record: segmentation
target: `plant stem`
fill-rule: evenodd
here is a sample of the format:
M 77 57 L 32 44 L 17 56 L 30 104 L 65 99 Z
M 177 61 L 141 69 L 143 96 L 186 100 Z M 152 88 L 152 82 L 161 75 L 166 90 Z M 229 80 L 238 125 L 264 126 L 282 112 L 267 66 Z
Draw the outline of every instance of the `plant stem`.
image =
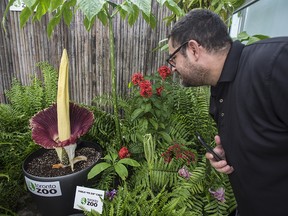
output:
M 110 16 L 108 20 L 109 20 L 109 33 L 110 51 L 110 63 L 111 69 L 112 87 L 112 94 L 114 113 L 116 130 L 117 142 L 118 143 L 121 145 L 121 137 L 120 124 L 118 112 L 118 108 L 117 91 L 117 80 L 115 64 L 115 46 L 114 37 L 113 24 L 112 19 L 114 18 Z

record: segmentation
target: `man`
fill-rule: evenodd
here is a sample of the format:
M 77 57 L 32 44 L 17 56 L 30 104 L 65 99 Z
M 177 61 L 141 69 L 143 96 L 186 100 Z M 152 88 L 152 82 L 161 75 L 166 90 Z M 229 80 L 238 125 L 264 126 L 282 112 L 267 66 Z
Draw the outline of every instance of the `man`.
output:
M 215 136 L 216 146 L 215 151 L 222 156 L 223 160 L 217 162 L 210 153 L 206 153 L 206 157 L 210 160 L 211 165 L 220 172 L 228 174 L 238 205 L 238 209 L 241 216 L 283 216 L 288 215 L 288 90 L 288 37 L 266 39 L 246 46 L 237 41 L 232 42 L 225 25 L 219 17 L 209 10 L 197 9 L 191 11 L 177 23 L 173 28 L 168 41 L 170 57 L 167 61 L 172 66 L 174 71 L 179 73 L 185 86 L 192 86 L 211 85 L 211 91 L 210 112 L 217 123 L 219 135 Z

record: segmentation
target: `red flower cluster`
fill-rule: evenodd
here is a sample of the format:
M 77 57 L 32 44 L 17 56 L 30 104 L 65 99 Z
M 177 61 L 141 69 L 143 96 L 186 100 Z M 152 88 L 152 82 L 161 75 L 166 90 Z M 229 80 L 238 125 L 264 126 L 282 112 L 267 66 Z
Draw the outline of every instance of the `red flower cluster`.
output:
M 143 81 L 139 83 L 140 91 L 140 95 L 143 97 L 147 98 L 151 97 L 153 93 L 152 90 L 152 86 L 150 81 L 146 80 Z
M 130 157 L 130 153 L 127 147 L 123 147 L 119 150 L 118 155 L 120 159 L 121 159 L 125 158 Z
M 173 159 L 171 158 L 175 158 L 176 160 L 181 159 L 185 160 L 187 163 L 188 166 L 191 162 L 195 161 L 195 157 L 194 153 L 190 151 L 185 149 L 182 146 L 184 145 L 174 144 L 168 148 L 166 152 L 162 153 L 162 155 L 160 156 L 164 157 L 164 161 L 168 163 Z
M 140 90 L 140 95 L 143 97 L 148 98 L 152 96 L 153 94 L 152 85 L 151 81 L 147 80 L 145 80 L 143 75 L 142 74 L 138 72 L 138 73 L 133 74 L 131 83 L 132 82 L 134 86 L 139 86 Z M 158 68 L 158 72 L 162 79 L 163 80 L 164 80 L 169 76 L 172 74 L 170 68 L 166 66 L 162 66 Z M 161 96 L 161 93 L 164 88 L 165 87 L 161 86 L 155 89 L 158 96 Z
M 138 85 L 143 81 L 144 81 L 144 78 L 142 74 L 140 73 L 135 73 L 134 75 L 133 73 L 132 79 L 132 83 L 137 86 Z
M 158 68 L 158 72 L 159 74 L 162 78 L 164 80 L 169 76 L 172 74 L 171 71 L 172 70 L 168 67 L 166 66 L 162 66 Z

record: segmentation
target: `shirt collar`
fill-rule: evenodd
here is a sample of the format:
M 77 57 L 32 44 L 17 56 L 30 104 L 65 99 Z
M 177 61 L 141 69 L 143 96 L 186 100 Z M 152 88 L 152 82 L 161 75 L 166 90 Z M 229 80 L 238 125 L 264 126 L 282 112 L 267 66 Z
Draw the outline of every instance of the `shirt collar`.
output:
M 239 62 L 242 51 L 245 45 L 243 44 L 239 41 L 236 41 L 232 43 L 231 49 L 230 49 L 224 64 L 223 70 L 222 70 L 220 78 L 219 77 L 218 83 L 225 82 L 229 82 L 233 81 L 236 75 Z

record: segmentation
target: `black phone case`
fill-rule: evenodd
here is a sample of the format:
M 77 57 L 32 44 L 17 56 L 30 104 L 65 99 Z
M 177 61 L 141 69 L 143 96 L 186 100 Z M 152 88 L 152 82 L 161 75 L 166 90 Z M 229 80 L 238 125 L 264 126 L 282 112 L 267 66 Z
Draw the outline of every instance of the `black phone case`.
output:
M 216 161 L 224 160 L 217 154 L 217 153 L 213 151 L 212 147 L 207 144 L 200 135 L 201 134 L 196 133 L 197 138 L 204 147 L 205 147 L 208 152 L 212 154 Z

